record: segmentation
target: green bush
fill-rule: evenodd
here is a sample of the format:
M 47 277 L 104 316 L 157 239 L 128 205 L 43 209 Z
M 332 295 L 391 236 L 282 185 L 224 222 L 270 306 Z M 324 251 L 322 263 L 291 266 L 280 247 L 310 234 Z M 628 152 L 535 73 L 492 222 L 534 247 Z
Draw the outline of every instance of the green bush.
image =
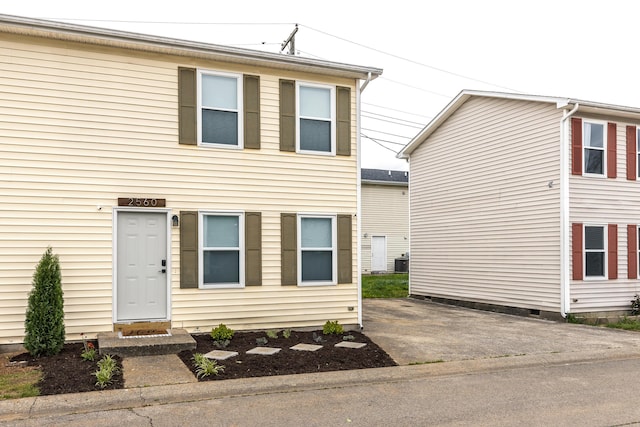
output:
M 225 348 L 229 344 L 231 339 L 232 339 L 235 332 L 229 328 L 225 325 L 221 323 L 218 327 L 212 329 L 211 334 L 210 334 L 217 348 Z
M 208 376 L 212 374 L 217 376 L 221 372 L 223 372 L 225 367 L 222 365 L 217 365 L 216 361 L 206 358 L 203 354 L 199 353 L 195 353 L 193 357 L 194 363 L 196 370 L 196 374 L 197 378 L 200 378 Z
M 337 320 L 335 321 L 328 321 L 324 324 L 323 329 L 323 334 L 326 335 L 336 334 L 336 335 L 344 333 L 342 325 L 341 326 Z
M 61 283 L 61 276 L 58 256 L 53 254 L 50 246 L 43 255 L 33 276 L 33 288 L 29 295 L 25 324 L 25 334 L 24 347 L 32 356 L 49 355 L 54 355 L 59 353 L 63 347 L 65 339 L 65 334 L 63 300 L 63 293 Z

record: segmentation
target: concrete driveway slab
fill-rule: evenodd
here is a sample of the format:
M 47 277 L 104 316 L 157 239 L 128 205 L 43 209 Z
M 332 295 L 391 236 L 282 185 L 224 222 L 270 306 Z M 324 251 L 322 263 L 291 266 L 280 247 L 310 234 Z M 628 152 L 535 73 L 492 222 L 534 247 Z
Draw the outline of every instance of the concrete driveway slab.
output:
M 429 301 L 406 298 L 402 299 L 363 299 L 363 332 L 382 348 L 400 365 L 441 361 L 469 360 L 515 356 L 560 353 L 600 352 L 606 350 L 637 351 L 640 356 L 640 333 L 585 325 L 564 323 L 477 310 L 435 303 Z

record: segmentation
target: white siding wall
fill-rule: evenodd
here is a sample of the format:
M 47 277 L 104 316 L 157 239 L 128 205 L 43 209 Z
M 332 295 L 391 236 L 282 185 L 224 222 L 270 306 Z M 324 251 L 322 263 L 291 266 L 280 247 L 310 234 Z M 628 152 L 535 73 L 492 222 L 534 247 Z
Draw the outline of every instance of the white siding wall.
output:
M 559 180 L 559 121 L 561 116 L 555 105 L 486 98 L 472 98 L 462 106 L 412 154 L 410 161 L 411 263 L 410 274 L 410 294 L 440 297 L 559 312 L 560 300 L 560 239 L 559 186 L 548 187 L 548 182 Z
M 618 280 L 593 280 L 571 281 L 570 304 L 569 312 L 577 313 L 584 312 L 630 310 L 632 297 L 640 291 L 640 280 L 627 278 L 627 224 L 640 224 L 640 181 L 627 181 L 626 176 L 626 125 L 637 125 L 610 118 L 598 119 L 617 123 L 617 179 L 587 177 L 570 175 L 570 223 L 618 224 Z
M 362 238 L 361 242 L 362 248 L 362 271 L 366 274 L 371 273 L 371 236 L 386 236 L 387 250 L 387 271 L 393 272 L 395 268 L 395 258 L 402 256 L 409 250 L 409 221 L 408 206 L 409 198 L 407 185 L 381 185 L 362 183 Z
M 205 331 L 221 322 L 238 329 L 321 325 L 331 319 L 346 324 L 357 323 L 356 217 L 353 222 L 353 284 L 325 287 L 280 286 L 280 212 L 356 213 L 357 193 L 355 81 L 310 75 L 284 74 L 257 67 L 230 67 L 224 64 L 136 53 L 126 54 L 110 49 L 24 39 L 1 35 L 0 48 L 0 266 L 0 344 L 22 342 L 25 309 L 34 268 L 48 245 L 60 256 L 63 278 L 66 329 L 69 339 L 112 329 L 112 210 L 120 196 L 163 197 L 174 214 L 187 209 L 262 211 L 263 227 L 263 286 L 222 290 L 184 290 L 179 288 L 179 228 L 172 228 L 172 317 L 173 326 Z M 178 144 L 177 66 L 188 66 L 255 74 L 261 77 L 262 148 L 258 150 L 232 150 L 182 146 Z M 352 157 L 313 156 L 279 152 L 278 81 L 283 77 L 352 87 Z

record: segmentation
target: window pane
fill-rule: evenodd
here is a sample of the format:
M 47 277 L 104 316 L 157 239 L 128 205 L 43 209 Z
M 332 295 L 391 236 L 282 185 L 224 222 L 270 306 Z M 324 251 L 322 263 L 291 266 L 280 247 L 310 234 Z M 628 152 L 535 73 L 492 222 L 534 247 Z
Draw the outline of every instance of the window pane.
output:
M 586 147 L 591 147 L 604 148 L 604 137 L 603 139 L 604 131 L 604 126 L 600 124 L 589 123 L 585 123 L 584 128 L 585 131 L 584 136 L 584 143 Z
M 332 251 L 302 251 L 302 281 L 332 281 Z
M 300 115 L 305 117 L 322 118 L 329 120 L 331 117 L 331 94 L 329 89 L 321 88 L 299 86 L 300 108 Z
M 332 218 L 301 218 L 301 248 L 332 248 Z
M 605 254 L 602 252 L 587 252 L 586 255 L 586 276 L 604 276 L 604 262 Z
M 312 120 L 306 119 L 300 119 L 300 149 L 303 150 L 319 151 L 324 152 L 331 152 L 331 122 L 327 121 Z
M 237 110 L 237 78 L 209 75 L 202 74 L 202 104 L 204 107 Z
M 208 248 L 217 247 L 239 247 L 239 216 L 216 216 L 210 215 L 204 217 L 204 228 L 203 232 L 204 236 L 203 246 Z
M 237 113 L 203 109 L 202 112 L 202 142 L 232 145 L 238 145 L 238 120 Z
M 604 227 L 585 226 L 585 249 L 590 250 L 604 250 Z
M 203 258 L 204 263 L 203 268 L 204 283 L 239 283 L 239 251 L 235 250 L 236 251 L 205 251 Z
M 599 174 L 603 174 L 603 161 L 604 151 L 598 150 L 585 149 L 585 172 L 588 173 Z

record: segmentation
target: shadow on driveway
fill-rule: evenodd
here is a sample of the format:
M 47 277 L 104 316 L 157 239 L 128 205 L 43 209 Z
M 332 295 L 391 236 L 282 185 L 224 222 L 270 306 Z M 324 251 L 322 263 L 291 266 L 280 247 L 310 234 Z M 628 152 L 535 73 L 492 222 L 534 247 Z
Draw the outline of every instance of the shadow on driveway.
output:
M 363 299 L 363 332 L 382 348 L 400 365 L 440 361 L 470 360 L 527 355 L 539 355 L 557 353 L 587 353 L 609 351 L 640 352 L 640 332 L 636 332 L 551 321 L 483 311 L 406 298 L 402 299 Z

